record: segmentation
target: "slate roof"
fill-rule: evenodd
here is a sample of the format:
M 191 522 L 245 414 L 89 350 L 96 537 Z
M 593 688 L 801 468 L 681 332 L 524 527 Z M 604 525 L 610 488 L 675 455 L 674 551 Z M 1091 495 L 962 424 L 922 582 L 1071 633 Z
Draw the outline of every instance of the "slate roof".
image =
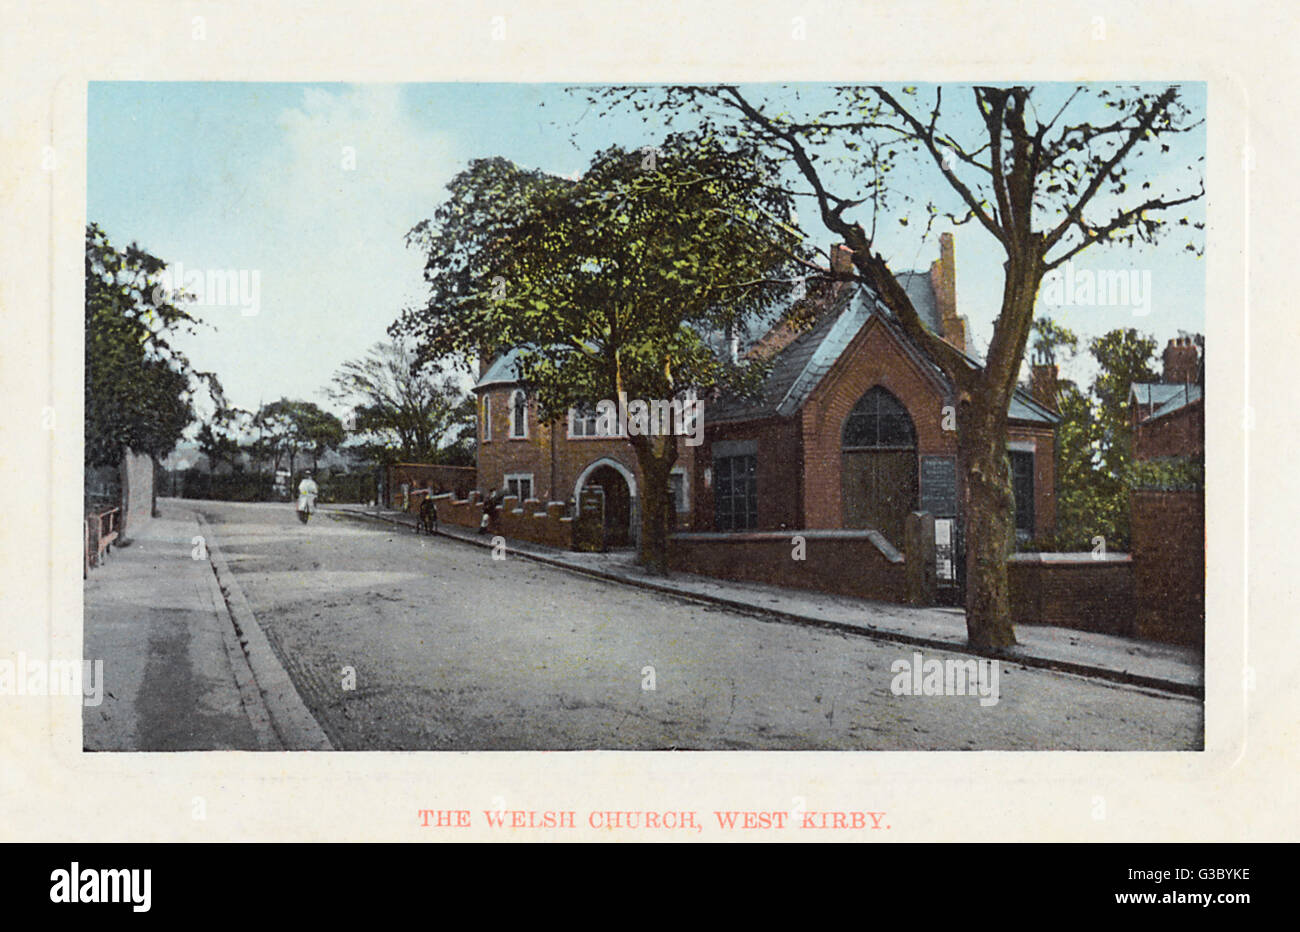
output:
M 1144 422 L 1160 418 L 1173 413 L 1201 400 L 1203 396 L 1203 387 L 1197 384 L 1164 386 L 1176 390 L 1172 395 L 1162 402 L 1157 404 L 1154 410 L 1143 419 Z
M 931 277 L 929 271 L 905 271 L 895 276 L 905 290 L 922 321 L 928 329 L 937 334 L 942 334 L 941 314 L 933 290 Z
M 491 386 L 515 384 L 519 381 L 519 374 L 516 366 L 523 348 L 514 348 L 497 358 L 474 384 L 473 390 L 477 391 Z
M 1156 405 L 1161 405 L 1183 391 L 1183 385 L 1166 383 L 1132 383 L 1130 399 L 1143 406 Z
M 950 393 L 951 387 L 940 368 L 913 344 L 885 306 L 864 285 L 841 290 L 824 309 L 811 329 L 803 333 L 777 354 L 760 396 L 756 399 L 723 399 L 710 404 L 708 418 L 713 423 L 739 422 L 776 416 L 789 417 L 797 412 L 873 314 L 896 336 L 904 352 L 934 381 L 942 392 Z M 1007 411 L 1012 419 L 1031 423 L 1054 424 L 1060 422 L 1060 415 L 1036 402 L 1028 393 L 1017 389 Z M 966 358 L 976 365 L 983 363 L 966 353 Z M 913 284 L 921 273 L 904 273 L 913 275 Z M 928 273 L 924 284 L 929 292 Z M 931 308 L 937 314 L 931 294 Z
M 724 398 L 709 404 L 709 422 L 725 423 L 795 415 L 873 314 L 895 335 L 904 352 L 934 381 L 941 392 L 948 394 L 952 389 L 939 367 L 907 338 L 890 311 L 863 285 L 837 286 L 819 311 L 812 327 L 795 338 L 777 354 L 758 398 Z M 939 313 L 928 272 L 902 272 L 899 278 L 927 328 L 939 333 Z M 1044 424 L 1058 424 L 1061 415 L 1035 402 L 1029 394 L 1017 388 L 1007 411 L 1012 420 Z M 515 384 L 519 377 L 516 366 L 521 352 L 517 347 L 497 358 L 474 384 L 475 392 L 491 386 Z M 982 361 L 969 354 L 964 354 L 973 365 L 982 366 Z

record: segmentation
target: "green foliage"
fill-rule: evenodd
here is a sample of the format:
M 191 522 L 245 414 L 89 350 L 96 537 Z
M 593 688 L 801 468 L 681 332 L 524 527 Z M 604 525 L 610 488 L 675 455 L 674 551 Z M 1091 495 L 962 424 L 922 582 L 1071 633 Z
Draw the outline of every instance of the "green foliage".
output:
M 304 455 L 312 457 L 314 467 L 316 460 L 328 450 L 336 448 L 342 443 L 345 436 L 343 426 L 339 419 L 310 402 L 283 398 L 263 406 L 252 419 L 252 425 L 260 434 L 253 446 L 254 454 L 270 461 L 273 473 L 284 461 L 292 473 L 298 457 Z
M 476 435 L 475 399 L 464 392 L 448 374 L 429 374 L 402 342 L 376 343 L 363 358 L 347 361 L 333 377 L 330 394 L 334 399 L 353 405 L 355 447 L 379 462 L 445 462 L 447 456 L 463 460 L 466 454 L 473 463 L 473 441 Z M 454 448 L 443 453 L 444 443 Z
M 1126 486 L 1134 490 L 1171 491 L 1204 490 L 1204 463 L 1200 460 L 1184 456 L 1160 458 L 1132 463 L 1126 475 Z
M 418 339 L 423 360 L 451 356 L 466 360 L 486 351 L 525 347 L 520 363 L 546 418 L 625 390 L 631 397 L 668 398 L 692 387 L 701 393 L 761 378 L 758 367 L 733 366 L 713 353 L 708 336 L 737 326 L 789 293 L 796 266 L 800 239 L 786 221 L 792 205 L 788 195 L 759 183 L 776 165 L 753 148 L 740 143 L 728 148 L 711 138 L 672 135 L 653 153 L 612 148 L 600 153 L 577 182 L 524 170 L 503 159 L 477 160 L 451 183 L 449 199 L 408 237 L 427 252 L 426 277 L 432 290 L 426 306 L 407 312 L 390 331 Z
M 171 345 L 170 337 L 183 330 L 192 331 L 197 321 L 181 306 L 181 296 L 163 290 L 161 276 L 166 263 L 133 244 L 119 252 L 100 228 L 94 223 L 87 225 L 85 243 L 85 461 L 88 466 L 118 464 L 126 447 L 161 458 L 171 451 L 194 418 L 193 396 L 202 384 L 220 407 L 223 402 L 219 383 L 212 373 L 194 371 L 186 358 Z
M 1060 408 L 1063 419 L 1057 432 L 1058 550 L 1090 550 L 1094 536 L 1104 537 L 1107 547 L 1122 551 L 1130 545 L 1129 495 L 1135 466 L 1132 457 L 1132 425 L 1128 400 L 1132 383 L 1159 381 L 1152 365 L 1157 342 L 1131 328 L 1114 330 L 1090 342 L 1089 349 L 1099 368 L 1087 395 L 1068 383 L 1061 393 Z

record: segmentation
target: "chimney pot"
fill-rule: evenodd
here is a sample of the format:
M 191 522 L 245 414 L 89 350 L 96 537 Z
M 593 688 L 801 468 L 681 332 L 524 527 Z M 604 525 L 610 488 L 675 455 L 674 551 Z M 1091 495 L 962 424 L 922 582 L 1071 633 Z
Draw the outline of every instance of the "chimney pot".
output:
M 831 269 L 833 277 L 838 280 L 844 280 L 852 278 L 854 274 L 853 251 L 844 243 L 833 245 L 831 252 Z

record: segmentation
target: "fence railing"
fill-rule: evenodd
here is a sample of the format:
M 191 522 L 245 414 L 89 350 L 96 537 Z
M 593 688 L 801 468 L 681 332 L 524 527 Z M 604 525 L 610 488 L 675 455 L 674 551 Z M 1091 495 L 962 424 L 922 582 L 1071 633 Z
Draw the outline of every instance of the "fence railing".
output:
M 122 525 L 122 516 L 120 508 L 114 507 L 92 511 L 86 515 L 84 527 L 84 556 L 83 577 L 87 575 L 90 568 L 99 566 L 120 534 Z

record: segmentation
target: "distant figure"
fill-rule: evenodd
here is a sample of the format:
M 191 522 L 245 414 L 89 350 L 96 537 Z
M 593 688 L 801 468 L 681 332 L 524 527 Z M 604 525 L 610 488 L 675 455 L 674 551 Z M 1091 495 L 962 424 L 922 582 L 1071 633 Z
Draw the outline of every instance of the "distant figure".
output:
M 422 500 L 419 506 L 418 516 L 416 529 L 418 534 L 422 532 L 432 535 L 437 534 L 438 520 L 436 506 L 432 499 L 432 495 L 426 495 Z
M 498 496 L 498 490 L 493 487 L 483 505 L 483 514 L 481 520 L 479 534 L 486 534 L 491 526 L 495 525 L 496 516 L 496 512 L 499 507 L 500 503 Z
M 312 471 L 308 470 L 299 485 L 298 492 L 297 512 L 300 522 L 304 524 L 308 522 L 311 513 L 315 510 L 317 497 L 319 490 L 312 477 Z

